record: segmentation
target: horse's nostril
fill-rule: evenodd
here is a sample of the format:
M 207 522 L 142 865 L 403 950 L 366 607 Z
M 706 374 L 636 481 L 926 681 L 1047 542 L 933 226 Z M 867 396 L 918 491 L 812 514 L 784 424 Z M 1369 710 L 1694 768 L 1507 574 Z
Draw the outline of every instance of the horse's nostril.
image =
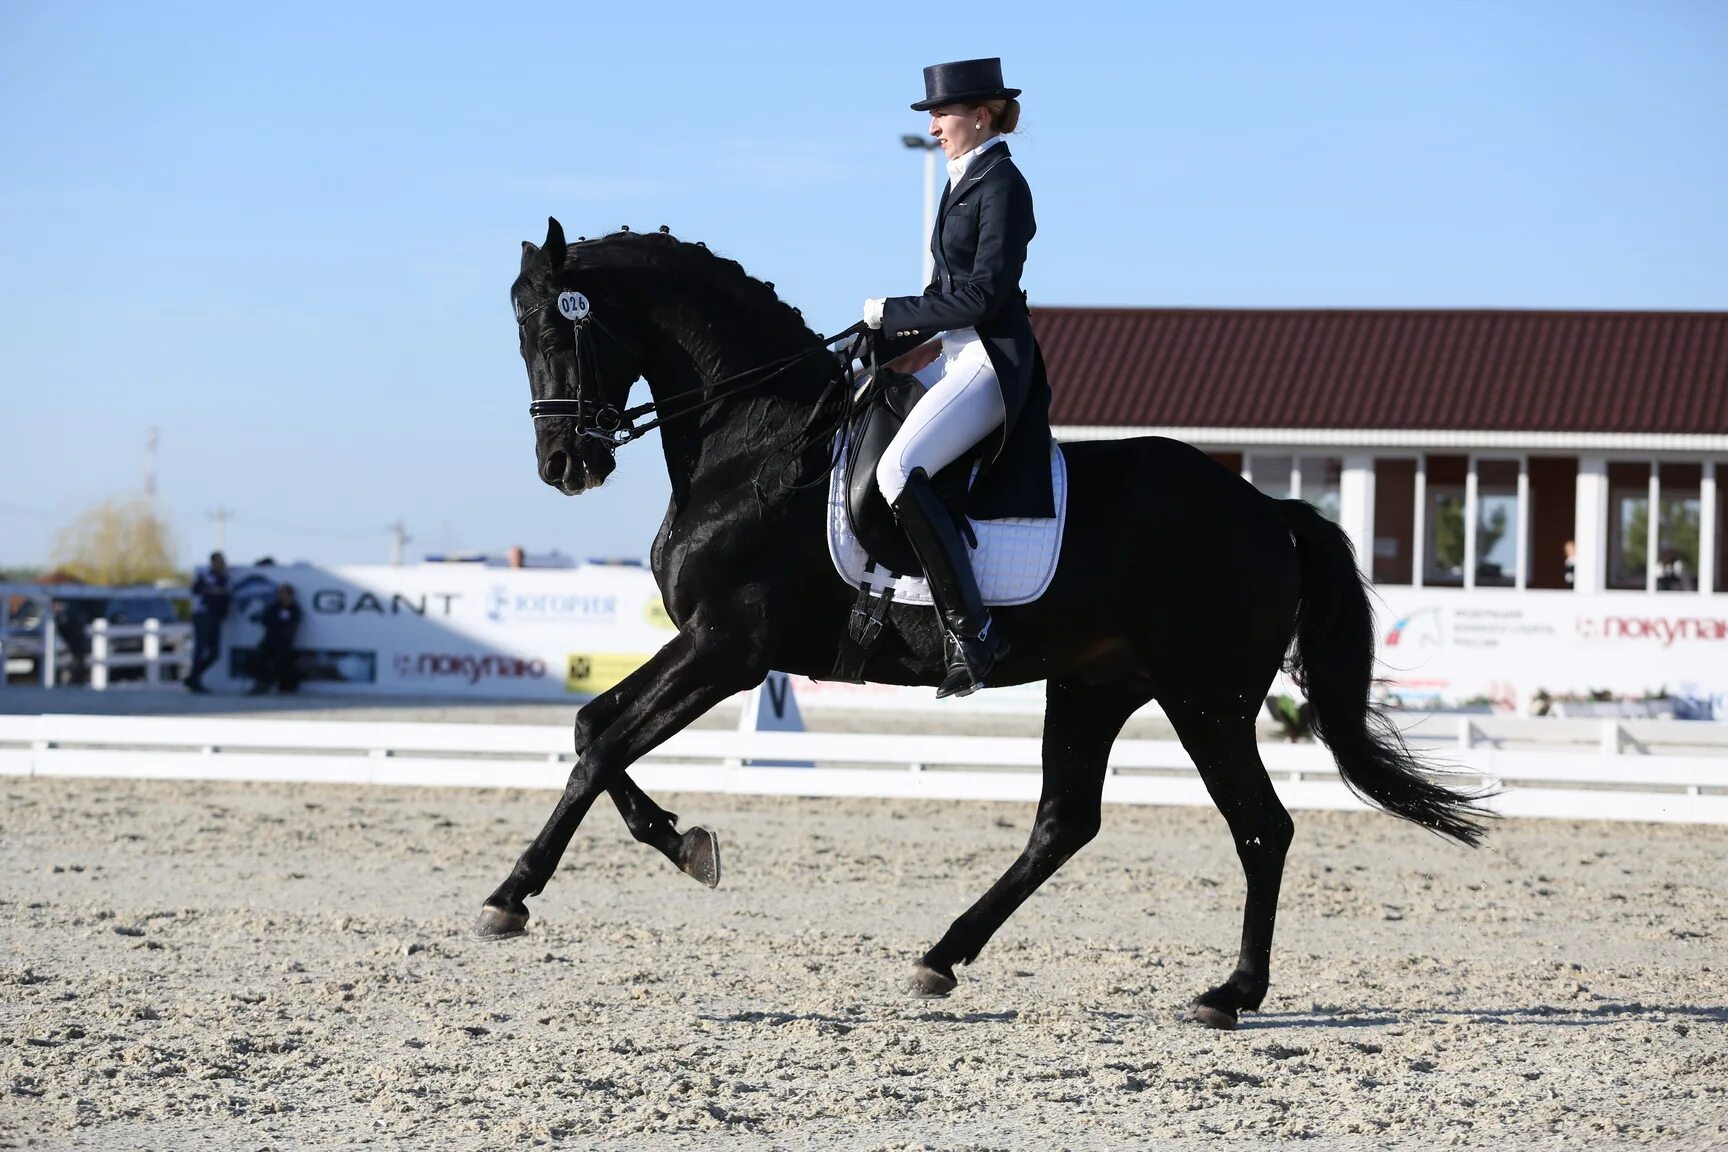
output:
M 565 451 L 557 450 L 548 455 L 542 470 L 543 479 L 550 484 L 556 484 L 561 482 L 567 469 L 567 457 Z

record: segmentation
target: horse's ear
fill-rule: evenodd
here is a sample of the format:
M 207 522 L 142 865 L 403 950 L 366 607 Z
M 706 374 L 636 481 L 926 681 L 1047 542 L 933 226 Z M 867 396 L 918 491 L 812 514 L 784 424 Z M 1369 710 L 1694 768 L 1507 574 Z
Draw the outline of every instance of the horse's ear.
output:
M 549 217 L 547 237 L 543 246 L 550 266 L 555 271 L 563 267 L 567 251 L 567 245 L 565 235 L 561 225 L 554 217 Z
M 526 273 L 540 250 L 538 246 L 529 241 L 523 240 L 522 245 L 522 254 L 520 268 L 522 272 Z

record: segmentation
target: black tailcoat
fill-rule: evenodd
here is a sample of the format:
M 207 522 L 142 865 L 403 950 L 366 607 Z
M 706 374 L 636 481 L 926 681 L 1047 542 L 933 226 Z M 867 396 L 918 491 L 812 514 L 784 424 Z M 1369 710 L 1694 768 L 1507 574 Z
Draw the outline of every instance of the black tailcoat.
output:
M 1049 387 L 1042 358 L 1033 333 L 1020 278 L 1036 227 L 1030 189 L 1003 142 L 976 156 L 959 184 L 944 191 L 931 241 L 935 278 L 920 296 L 887 298 L 882 323 L 893 354 L 944 331 L 972 327 L 981 336 L 997 378 L 1006 419 L 968 501 L 966 512 L 975 519 L 1054 516 L 1049 465 Z

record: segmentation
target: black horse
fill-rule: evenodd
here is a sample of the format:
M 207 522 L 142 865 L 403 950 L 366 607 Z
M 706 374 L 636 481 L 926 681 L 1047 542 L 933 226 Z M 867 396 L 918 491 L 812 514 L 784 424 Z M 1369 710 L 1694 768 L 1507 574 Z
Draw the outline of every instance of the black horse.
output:
M 543 481 L 572 496 L 601 484 L 613 470 L 629 387 L 644 377 L 665 422 L 660 433 L 673 495 L 650 561 L 677 634 L 637 672 L 581 709 L 574 725 L 578 760 L 552 816 L 481 911 L 476 935 L 503 939 L 525 931 L 528 897 L 540 894 L 593 801 L 609 792 L 634 833 L 701 880 L 717 881 L 716 841 L 702 828 L 685 833 L 626 776 L 629 765 L 718 703 L 759 683 L 770 669 L 822 677 L 831 671 L 855 593 L 836 576 L 825 547 L 827 437 L 844 407 L 837 361 L 791 307 L 734 263 L 667 235 L 624 232 L 570 246 L 555 219 L 541 248 L 526 242 L 512 293 L 534 404 L 538 469 Z M 1484 812 L 1467 796 L 1431 779 L 1369 703 L 1374 648 L 1371 610 L 1347 537 L 1306 502 L 1270 499 L 1192 446 L 1151 437 L 1068 445 L 1069 515 L 1055 580 L 1038 602 L 995 611 L 1012 652 L 991 674 L 992 685 L 1047 681 L 1042 794 L 1028 845 L 1010 868 L 913 967 L 913 991 L 938 996 L 955 988 L 954 966 L 971 962 L 1017 907 L 1098 831 L 1108 752 L 1130 714 L 1157 699 L 1227 822 L 1247 879 L 1243 934 L 1236 970 L 1193 1002 L 1198 1021 L 1228 1028 L 1266 996 L 1277 896 L 1293 826 L 1258 757 L 1254 717 L 1286 653 L 1346 782 L 1374 805 L 1469 845 L 1481 838 Z M 936 686 L 944 674 L 942 638 L 932 609 L 897 605 L 866 674 L 877 683 Z

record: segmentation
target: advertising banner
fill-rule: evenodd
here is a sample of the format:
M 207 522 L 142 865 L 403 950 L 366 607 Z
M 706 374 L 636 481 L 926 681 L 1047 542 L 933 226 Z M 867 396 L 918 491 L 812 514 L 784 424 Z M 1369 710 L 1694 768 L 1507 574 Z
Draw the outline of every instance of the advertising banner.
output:
M 1525 710 L 1539 691 L 1552 698 L 1584 698 L 1599 692 L 1621 697 L 1676 696 L 1708 714 L 1719 712 L 1728 700 L 1728 597 L 1680 593 L 1608 592 L 1588 595 L 1561 591 L 1486 589 L 1424 589 L 1383 587 L 1375 588 L 1380 666 L 1386 691 L 1411 704 L 1479 702 L 1506 710 Z
M 256 619 L 282 582 L 293 584 L 305 616 L 296 642 L 305 692 L 506 699 L 584 700 L 617 684 L 671 638 L 673 630 L 649 571 L 628 565 L 587 565 L 570 569 L 511 569 L 462 564 L 428 564 L 412 567 L 270 567 L 235 569 L 235 605 L 223 637 L 228 654 L 221 667 L 241 685 L 262 631 Z M 1486 704 L 1500 710 L 1527 710 L 1534 696 L 1676 695 L 1719 715 L 1728 715 L 1728 596 L 1666 593 L 1427 589 L 1381 586 L 1373 590 L 1382 692 L 1409 706 Z M 793 679 L 800 702 L 817 707 L 1036 712 L 1042 705 L 1042 684 L 1003 689 L 937 705 L 930 690 Z
M 572 569 L 514 569 L 458 564 L 431 564 L 414 567 L 316 567 L 304 565 L 235 569 L 233 610 L 223 637 L 229 654 L 224 666 L 233 681 L 244 681 L 262 631 L 258 617 L 283 583 L 292 585 L 304 616 L 295 644 L 305 690 L 403 695 L 531 699 L 581 699 L 615 685 L 667 641 L 674 632 L 649 573 L 630 566 L 588 565 Z

